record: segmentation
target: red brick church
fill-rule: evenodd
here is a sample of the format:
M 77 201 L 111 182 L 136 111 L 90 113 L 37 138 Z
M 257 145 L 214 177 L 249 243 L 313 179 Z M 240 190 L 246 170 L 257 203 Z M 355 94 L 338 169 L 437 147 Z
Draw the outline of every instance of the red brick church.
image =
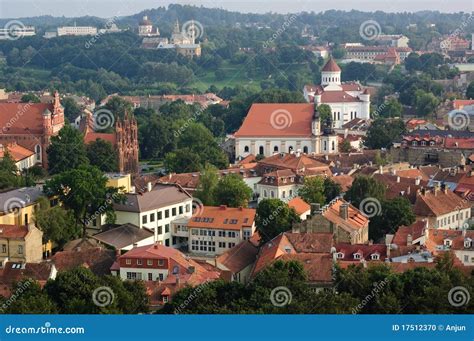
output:
M 0 144 L 5 145 L 15 143 L 35 153 L 35 161 L 47 169 L 48 163 L 46 150 L 50 143 L 50 138 L 58 133 L 60 129 L 64 126 L 64 110 L 60 102 L 59 95 L 56 91 L 52 103 L 0 103 Z
M 130 173 L 133 175 L 139 173 L 139 159 L 138 154 L 139 150 L 138 139 L 138 129 L 137 122 L 134 116 L 126 113 L 123 118 L 117 118 L 115 125 L 115 133 L 98 133 L 94 131 L 94 119 L 92 113 L 88 112 L 85 118 L 80 124 L 80 128 L 84 135 L 84 142 L 87 144 L 98 139 L 102 139 L 111 143 L 116 149 L 118 157 L 118 171 L 121 173 Z

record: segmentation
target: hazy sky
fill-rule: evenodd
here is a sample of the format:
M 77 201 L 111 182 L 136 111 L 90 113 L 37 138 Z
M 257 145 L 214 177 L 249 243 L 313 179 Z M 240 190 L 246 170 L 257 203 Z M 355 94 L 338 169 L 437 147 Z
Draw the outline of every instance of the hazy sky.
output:
M 0 18 L 31 17 L 29 16 L 47 15 L 73 17 L 88 15 L 103 17 L 109 17 L 134 14 L 144 9 L 154 8 L 172 3 L 200 5 L 207 7 L 216 7 L 243 12 L 265 13 L 270 11 L 283 13 L 298 12 L 303 10 L 319 12 L 329 9 L 338 9 L 347 10 L 356 9 L 366 11 L 380 10 L 390 12 L 401 12 L 406 11 L 410 12 L 422 10 L 438 10 L 444 12 L 470 12 L 474 10 L 474 0 L 185 0 L 166 1 L 154 0 L 0 0 Z

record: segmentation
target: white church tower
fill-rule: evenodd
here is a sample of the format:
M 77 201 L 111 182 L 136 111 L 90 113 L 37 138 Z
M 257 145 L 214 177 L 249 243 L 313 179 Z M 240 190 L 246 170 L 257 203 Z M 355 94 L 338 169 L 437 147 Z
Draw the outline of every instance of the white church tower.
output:
M 324 88 L 325 91 L 332 91 L 330 90 L 338 91 L 342 91 L 341 82 L 341 69 L 337 64 L 332 57 L 331 57 L 325 65 L 321 71 L 321 84 Z

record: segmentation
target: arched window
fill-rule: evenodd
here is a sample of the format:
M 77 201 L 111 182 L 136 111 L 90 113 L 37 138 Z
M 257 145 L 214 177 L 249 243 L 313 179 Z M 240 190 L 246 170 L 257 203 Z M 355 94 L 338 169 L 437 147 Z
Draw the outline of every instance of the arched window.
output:
M 266 199 L 267 195 L 267 191 L 265 189 L 263 195 Z
M 264 155 L 264 148 L 265 147 L 261 146 L 259 148 L 259 153 L 260 155 Z
M 274 152 L 278 152 L 279 150 L 278 146 L 274 146 L 274 150 L 273 148 Z
M 271 198 L 274 198 L 275 195 L 273 189 L 271 192 Z
M 245 146 L 244 148 L 244 152 L 248 153 L 249 151 L 249 146 Z
M 36 159 L 37 161 L 41 161 L 41 147 L 40 145 L 36 145 L 35 147 Z
M 289 146 L 288 151 L 289 149 L 289 153 L 291 153 L 293 151 L 293 147 L 291 146 Z
M 303 148 L 303 153 L 308 154 L 308 148 L 309 147 L 305 146 Z

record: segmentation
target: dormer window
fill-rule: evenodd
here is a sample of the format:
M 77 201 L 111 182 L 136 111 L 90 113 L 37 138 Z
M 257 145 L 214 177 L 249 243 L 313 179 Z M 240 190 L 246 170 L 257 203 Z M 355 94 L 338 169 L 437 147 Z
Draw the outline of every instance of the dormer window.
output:
M 412 146 L 417 146 L 417 142 L 416 141 L 412 141 Z
M 450 247 L 452 244 L 452 240 L 448 239 L 445 239 L 444 241 L 444 245 Z
M 355 260 L 356 258 L 357 260 L 361 259 L 361 255 L 358 253 L 356 253 L 353 255 Z
M 466 238 L 468 239 L 465 239 L 464 243 L 464 247 L 466 248 L 470 248 L 472 244 L 472 240 L 470 238 Z
M 344 253 L 340 252 L 338 252 L 336 256 L 338 260 L 339 259 L 343 259 L 344 257 Z
M 424 141 L 422 141 L 421 144 L 422 146 L 426 146 L 426 142 Z
M 380 255 L 377 253 L 375 253 L 371 255 L 371 259 L 374 260 L 378 260 L 380 259 Z
M 434 141 L 430 141 L 430 146 L 434 146 L 435 144 L 435 142 Z

